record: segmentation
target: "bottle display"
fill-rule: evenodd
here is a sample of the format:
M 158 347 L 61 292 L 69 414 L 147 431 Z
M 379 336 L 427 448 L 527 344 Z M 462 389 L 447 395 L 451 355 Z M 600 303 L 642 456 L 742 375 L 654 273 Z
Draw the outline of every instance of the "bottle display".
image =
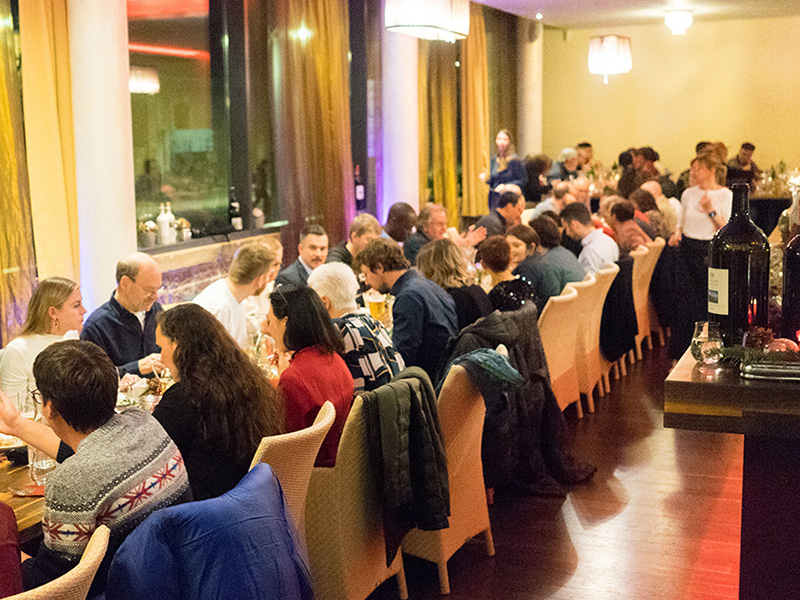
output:
M 231 185 L 229 195 L 229 217 L 231 225 L 234 230 L 238 231 L 243 229 L 243 221 L 239 203 L 236 198 L 236 188 Z
M 767 327 L 769 284 L 769 244 L 766 236 L 749 217 L 749 187 L 745 184 L 732 185 L 733 198 L 731 219 L 713 237 L 709 250 L 708 289 L 708 320 L 719 324 L 724 347 L 741 345 L 749 326 Z
M 169 217 L 166 213 L 163 202 L 160 206 L 160 212 L 156 220 L 157 225 L 158 243 L 162 245 L 170 243 L 171 238 Z
M 781 333 L 781 337 L 790 339 L 797 342 L 800 329 L 800 235 L 796 235 L 788 244 L 784 252 Z
M 171 202 L 166 202 L 166 214 L 169 225 L 169 241 L 166 243 L 175 243 L 177 240 L 176 217 L 173 214 L 171 206 Z
M 354 172 L 354 183 L 356 206 L 356 210 L 362 211 L 367 209 L 366 205 L 365 186 L 363 185 L 360 173 L 360 165 L 356 164 Z

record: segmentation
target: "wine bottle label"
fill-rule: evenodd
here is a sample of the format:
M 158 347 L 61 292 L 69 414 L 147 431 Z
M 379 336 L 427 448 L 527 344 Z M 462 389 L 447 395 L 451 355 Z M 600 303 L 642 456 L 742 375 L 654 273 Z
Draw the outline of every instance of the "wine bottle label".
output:
M 712 268 L 708 267 L 708 313 L 726 316 L 729 314 L 729 273 L 728 269 Z
M 359 184 L 355 186 L 355 199 L 358 200 L 364 200 L 365 196 L 365 191 L 364 186 L 363 184 Z

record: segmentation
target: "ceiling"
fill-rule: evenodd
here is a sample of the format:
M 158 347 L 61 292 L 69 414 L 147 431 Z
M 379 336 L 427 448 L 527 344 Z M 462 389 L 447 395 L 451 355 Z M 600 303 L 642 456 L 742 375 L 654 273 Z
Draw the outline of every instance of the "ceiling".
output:
M 800 0 L 664 0 L 660 2 L 648 0 L 478 0 L 482 4 L 534 20 L 537 12 L 542 12 L 545 25 L 569 29 L 579 29 L 629 25 L 649 24 L 663 22 L 665 11 L 673 9 L 687 9 L 692 11 L 695 20 L 716 19 L 745 19 L 754 18 L 800 16 Z

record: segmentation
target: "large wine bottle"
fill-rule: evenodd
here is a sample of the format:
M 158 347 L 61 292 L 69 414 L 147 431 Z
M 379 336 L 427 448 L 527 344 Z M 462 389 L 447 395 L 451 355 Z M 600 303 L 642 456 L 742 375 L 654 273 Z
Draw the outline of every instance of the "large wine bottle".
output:
M 708 291 L 708 320 L 719 323 L 724 347 L 729 347 L 742 344 L 744 335 L 750 326 L 767 327 L 769 280 L 769 245 L 766 235 L 752 221 L 749 214 L 749 187 L 745 184 L 732 185 L 733 198 L 731 219 L 713 237 L 709 250 Z
M 781 327 L 781 337 L 797 341 L 800 328 L 800 235 L 796 235 L 788 244 L 784 252 L 783 273 L 782 310 Z

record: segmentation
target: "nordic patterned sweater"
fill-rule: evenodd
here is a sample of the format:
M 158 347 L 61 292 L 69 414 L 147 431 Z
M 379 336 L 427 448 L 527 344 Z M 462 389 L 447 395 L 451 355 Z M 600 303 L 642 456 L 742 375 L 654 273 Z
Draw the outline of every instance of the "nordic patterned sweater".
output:
M 105 424 L 87 436 L 78 446 L 75 454 L 64 461 L 49 475 L 45 488 L 45 507 L 43 515 L 44 542 L 35 560 L 37 565 L 27 565 L 26 572 L 34 570 L 39 572 L 30 583 L 38 583 L 77 563 L 96 527 L 105 523 L 112 531 L 104 565 L 108 565 L 116 549 L 128 534 L 154 510 L 191 499 L 188 480 L 181 454 L 159 423 L 148 413 L 133 409 L 114 416 Z M 104 588 L 105 572 L 98 572 L 92 591 Z

